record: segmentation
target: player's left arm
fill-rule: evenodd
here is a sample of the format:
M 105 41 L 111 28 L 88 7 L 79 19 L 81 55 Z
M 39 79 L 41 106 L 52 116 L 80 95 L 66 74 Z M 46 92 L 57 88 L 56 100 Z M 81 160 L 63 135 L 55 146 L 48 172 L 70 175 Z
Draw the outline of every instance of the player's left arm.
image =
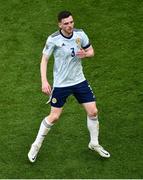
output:
M 95 53 L 94 54 L 94 50 L 91 44 L 89 47 L 85 49 L 81 48 L 76 54 L 76 56 L 77 56 L 82 59 L 82 58 L 93 57 Z

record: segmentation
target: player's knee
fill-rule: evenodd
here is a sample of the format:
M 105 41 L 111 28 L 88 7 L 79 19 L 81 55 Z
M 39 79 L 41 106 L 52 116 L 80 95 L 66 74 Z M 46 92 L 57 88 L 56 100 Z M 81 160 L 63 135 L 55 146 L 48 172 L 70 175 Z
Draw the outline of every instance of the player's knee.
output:
M 90 117 L 96 117 L 98 114 L 98 110 L 96 109 L 92 109 L 94 110 L 90 110 L 87 115 Z
M 48 117 L 48 118 L 53 124 L 54 122 L 55 124 L 56 120 L 57 122 L 60 116 L 59 115 L 55 113 L 51 113 Z
M 53 112 L 52 117 L 54 122 L 58 120 L 60 116 L 58 114 L 54 113 Z

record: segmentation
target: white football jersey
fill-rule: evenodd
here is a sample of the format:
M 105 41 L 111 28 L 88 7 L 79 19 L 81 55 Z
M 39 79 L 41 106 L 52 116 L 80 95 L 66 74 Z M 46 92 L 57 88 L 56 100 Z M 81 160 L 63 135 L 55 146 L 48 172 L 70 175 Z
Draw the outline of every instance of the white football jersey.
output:
M 89 40 L 87 36 L 82 29 L 74 29 L 73 33 L 70 37 L 66 37 L 60 32 L 62 31 L 58 31 L 49 36 L 46 42 L 46 44 L 43 50 L 43 54 L 44 54 L 49 58 L 53 52 L 54 58 L 54 67 L 53 74 L 54 80 L 53 87 L 65 87 L 74 85 L 79 83 L 85 80 L 85 79 L 82 68 L 81 59 L 76 56 L 76 52 L 81 48 L 85 49 L 89 47 L 90 45 Z

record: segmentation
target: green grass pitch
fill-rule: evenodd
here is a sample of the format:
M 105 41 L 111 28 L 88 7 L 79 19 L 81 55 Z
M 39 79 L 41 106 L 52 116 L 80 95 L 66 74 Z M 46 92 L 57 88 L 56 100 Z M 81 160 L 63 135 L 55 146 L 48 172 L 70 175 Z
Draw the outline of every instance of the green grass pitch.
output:
M 143 35 L 142 31 L 143 27 L 143 0 L 137 0 L 65 0 L 0 0 L 0 179 L 6 179 L 10 178 L 17 179 L 30 179 L 34 178 L 45 179 L 65 179 L 96 179 L 108 178 L 112 179 L 143 178 L 143 157 L 142 153 L 143 145 L 143 57 Z M 87 59 L 83 62 L 85 75 L 92 87 L 97 98 L 97 103 L 99 111 L 100 127 L 100 141 L 103 146 L 108 149 L 111 154 L 111 158 L 106 160 L 101 158 L 95 153 L 89 151 L 87 147 L 89 139 L 89 136 L 86 125 L 86 115 L 84 111 L 72 96 L 69 98 L 62 115 L 58 123 L 53 128 L 46 138 L 35 165 L 28 162 L 27 155 L 31 144 L 35 137 L 42 119 L 49 113 L 50 107 L 45 104 L 47 97 L 41 91 L 41 87 L 39 67 L 40 63 L 41 53 L 46 40 L 47 36 L 57 30 L 57 26 L 56 17 L 58 12 L 65 9 L 72 11 L 75 19 L 75 27 L 84 29 L 90 38 L 92 44 L 96 52 L 95 58 Z M 51 58 L 48 68 L 48 78 L 52 84 L 52 76 L 53 58 Z

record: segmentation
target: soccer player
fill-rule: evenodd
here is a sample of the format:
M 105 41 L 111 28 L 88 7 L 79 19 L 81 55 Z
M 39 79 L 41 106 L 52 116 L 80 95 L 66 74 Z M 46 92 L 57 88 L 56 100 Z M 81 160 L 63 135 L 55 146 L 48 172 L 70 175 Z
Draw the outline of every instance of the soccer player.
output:
M 88 37 L 82 29 L 74 29 L 74 21 L 71 12 L 67 11 L 63 11 L 58 14 L 58 22 L 59 30 L 48 37 L 46 44 L 43 50 L 43 53 L 41 61 L 41 73 L 42 91 L 47 95 L 51 96 L 50 105 L 51 103 L 51 110 L 48 116 L 43 119 L 42 121 L 36 138 L 32 145 L 28 155 L 30 162 L 35 162 L 38 153 L 41 147 L 43 141 L 45 137 L 55 123 L 59 118 L 62 112 L 62 110 L 67 98 L 72 94 L 77 99 L 78 103 L 82 105 L 85 110 L 87 114 L 87 125 L 90 135 L 90 141 L 88 145 L 88 148 L 99 153 L 99 155 L 106 158 L 110 158 L 110 154 L 100 145 L 98 140 L 99 130 L 98 111 L 96 105 L 95 97 L 91 88 L 84 76 L 81 63 L 82 59 L 94 56 L 94 51 L 92 46 L 89 41 Z M 46 74 L 47 74 L 47 65 L 50 57 L 53 52 L 54 58 L 54 76 L 53 89 L 48 81 Z

